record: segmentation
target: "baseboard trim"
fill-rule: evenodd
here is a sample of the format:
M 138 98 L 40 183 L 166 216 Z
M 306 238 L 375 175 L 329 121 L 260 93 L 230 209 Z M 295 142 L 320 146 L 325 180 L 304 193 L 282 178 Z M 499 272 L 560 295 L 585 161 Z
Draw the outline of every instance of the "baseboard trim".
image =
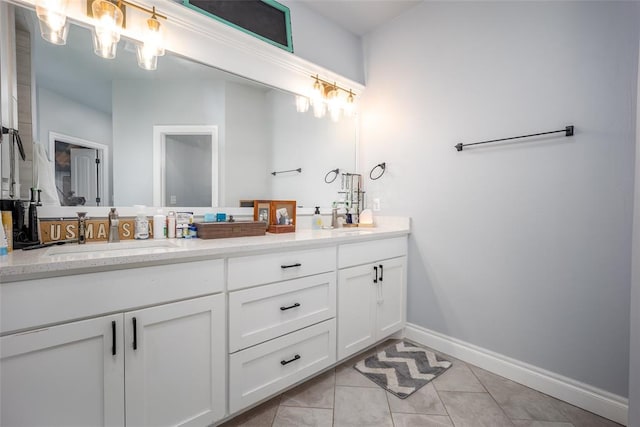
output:
M 414 324 L 407 323 L 404 332 L 404 337 L 418 343 L 442 352 L 519 383 L 609 419 L 626 426 L 628 421 L 628 399 L 572 379 L 511 358 L 474 345 L 439 333 Z

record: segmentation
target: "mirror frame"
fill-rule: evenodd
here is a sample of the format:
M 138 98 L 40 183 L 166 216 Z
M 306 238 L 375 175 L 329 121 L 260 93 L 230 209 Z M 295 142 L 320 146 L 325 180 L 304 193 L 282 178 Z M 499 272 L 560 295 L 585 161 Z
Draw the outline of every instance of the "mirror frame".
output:
M 333 81 L 340 86 L 351 88 L 355 96 L 360 96 L 366 87 L 361 84 L 221 23 L 210 19 L 178 3 L 164 0 L 136 0 L 140 5 L 150 8 L 155 7 L 169 18 L 163 23 L 166 43 L 165 49 L 184 57 L 294 94 L 306 94 L 313 82 L 311 78 L 317 74 L 326 80 Z M 130 20 L 121 35 L 134 40 L 141 40 L 146 16 L 130 7 L 127 11 Z M 92 27 L 91 19 L 85 14 L 86 3 L 82 1 L 74 1 L 69 4 L 67 15 L 72 24 L 78 25 L 88 28 Z M 3 123 L 14 123 L 17 119 L 17 108 L 12 109 L 8 100 L 13 98 L 18 88 L 2 87 L 2 101 L 0 105 Z M 44 206 L 40 208 L 41 217 L 54 217 L 75 216 L 76 207 Z M 6 23 L 8 19 L 4 7 L 13 4 L 35 11 L 35 0 L 0 0 L 0 22 Z M 249 217 L 251 208 L 218 207 L 232 214 Z M 87 207 L 88 215 L 106 216 L 107 205 L 98 207 Z M 116 206 L 122 215 L 135 215 L 133 208 Z M 356 158 L 355 173 L 359 170 L 358 160 L 359 134 L 356 130 Z M 212 208 L 186 208 L 199 216 Z M 7 41 L 5 37 L 0 47 L 0 54 L 5 55 Z M 157 208 L 148 207 L 149 214 L 153 214 Z M 2 159 L 3 170 L 6 161 Z M 360 126 L 356 119 L 356 127 Z

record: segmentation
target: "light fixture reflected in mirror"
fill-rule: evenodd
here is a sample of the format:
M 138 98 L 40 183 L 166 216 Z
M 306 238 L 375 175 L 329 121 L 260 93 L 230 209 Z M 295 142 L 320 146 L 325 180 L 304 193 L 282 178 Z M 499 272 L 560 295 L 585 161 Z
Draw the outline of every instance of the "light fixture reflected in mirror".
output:
M 155 70 L 157 66 L 157 57 L 165 54 L 163 38 L 163 32 L 157 16 L 155 7 L 153 7 L 151 18 L 147 19 L 147 27 L 144 36 L 143 43 L 138 45 L 137 52 L 138 65 L 142 68 L 148 70 Z
M 117 44 L 120 39 L 120 33 L 123 23 L 123 13 L 117 5 L 107 0 L 95 0 L 92 4 L 92 11 L 95 22 L 93 33 L 93 41 L 94 51 L 97 55 L 106 59 L 111 59 L 115 58 L 117 48 Z
M 348 90 L 327 81 L 320 79 L 318 75 L 311 76 L 314 80 L 313 87 L 311 94 L 308 98 L 300 96 L 297 98 L 303 98 L 308 99 L 313 108 L 314 117 L 323 118 L 328 110 L 331 118 L 335 122 L 339 121 L 342 114 L 348 117 L 353 115 L 355 108 L 355 104 L 354 99 L 355 95 L 351 89 Z M 300 107 L 297 100 L 297 112 L 306 112 L 307 110 Z M 346 93 L 346 97 L 341 95 L 341 91 Z
M 49 42 L 58 45 L 65 45 L 69 27 L 67 20 L 66 11 L 68 0 L 36 0 L 36 12 L 39 20 L 39 24 L 42 37 Z
M 108 59 L 115 59 L 118 44 L 122 30 L 125 24 L 125 7 L 129 6 L 152 15 L 146 22 L 146 26 L 137 49 L 137 60 L 140 67 L 147 70 L 155 70 L 157 66 L 157 57 L 165 54 L 162 28 L 158 18 L 167 19 L 166 16 L 158 14 L 155 7 L 148 9 L 125 0 L 94 0 L 87 2 L 87 14 L 94 18 L 94 27 L 92 33 L 94 51 L 98 56 Z M 55 44 L 65 44 L 69 26 L 67 22 L 66 11 L 68 0 L 36 0 L 36 9 L 42 36 L 46 40 Z
M 301 113 L 305 113 L 309 110 L 310 102 L 309 98 L 301 95 L 297 95 L 296 98 L 296 111 Z

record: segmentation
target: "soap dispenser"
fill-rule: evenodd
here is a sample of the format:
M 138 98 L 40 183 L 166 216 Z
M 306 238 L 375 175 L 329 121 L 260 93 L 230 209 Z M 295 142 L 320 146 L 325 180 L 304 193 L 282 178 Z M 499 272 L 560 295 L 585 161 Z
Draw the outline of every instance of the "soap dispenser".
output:
M 321 229 L 322 227 L 322 219 L 318 205 L 317 207 L 316 205 L 314 214 L 312 218 L 312 229 Z

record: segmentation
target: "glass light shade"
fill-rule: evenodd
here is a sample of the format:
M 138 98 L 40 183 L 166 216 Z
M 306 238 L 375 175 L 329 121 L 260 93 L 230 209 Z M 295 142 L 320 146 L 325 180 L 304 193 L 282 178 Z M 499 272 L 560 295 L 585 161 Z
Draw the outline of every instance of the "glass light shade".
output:
M 157 18 L 153 17 L 147 20 L 147 28 L 145 32 L 143 41 L 148 52 L 154 52 L 154 56 L 162 56 L 165 54 L 164 43 L 164 33 L 160 23 Z
M 309 102 L 309 98 L 305 97 L 306 96 L 297 95 L 296 98 L 296 108 L 297 112 L 304 113 L 308 111 L 309 109 L 310 104 Z
M 143 69 L 152 71 L 157 69 L 157 55 L 155 55 L 156 50 L 148 48 L 146 44 L 142 44 L 137 46 L 137 58 L 138 66 Z
M 320 100 L 320 101 L 315 100 L 313 104 L 313 111 L 314 117 L 319 118 L 323 118 L 326 114 L 326 103 Z
M 69 25 L 66 18 L 66 9 L 68 4 L 68 0 L 36 0 L 36 10 L 42 37 L 49 42 L 58 45 L 62 45 L 66 44 L 66 38 L 68 33 Z
M 105 0 L 95 0 L 92 4 L 92 9 L 95 23 L 93 31 L 93 37 L 94 51 L 97 55 L 107 59 L 111 59 L 115 58 L 117 48 L 117 44 L 120 38 L 120 32 L 123 22 L 123 15 L 121 10 L 114 4 Z
M 339 121 L 342 107 L 342 100 L 339 95 L 337 89 L 333 88 L 328 94 L 327 99 L 328 109 L 332 120 L 335 122 Z
M 352 94 L 350 93 L 343 107 L 343 111 L 345 116 L 348 117 L 352 117 L 355 112 L 355 102 Z
M 323 104 L 323 87 L 321 83 L 317 79 L 314 83 L 313 88 L 310 95 L 310 101 L 311 105 L 319 104 Z

